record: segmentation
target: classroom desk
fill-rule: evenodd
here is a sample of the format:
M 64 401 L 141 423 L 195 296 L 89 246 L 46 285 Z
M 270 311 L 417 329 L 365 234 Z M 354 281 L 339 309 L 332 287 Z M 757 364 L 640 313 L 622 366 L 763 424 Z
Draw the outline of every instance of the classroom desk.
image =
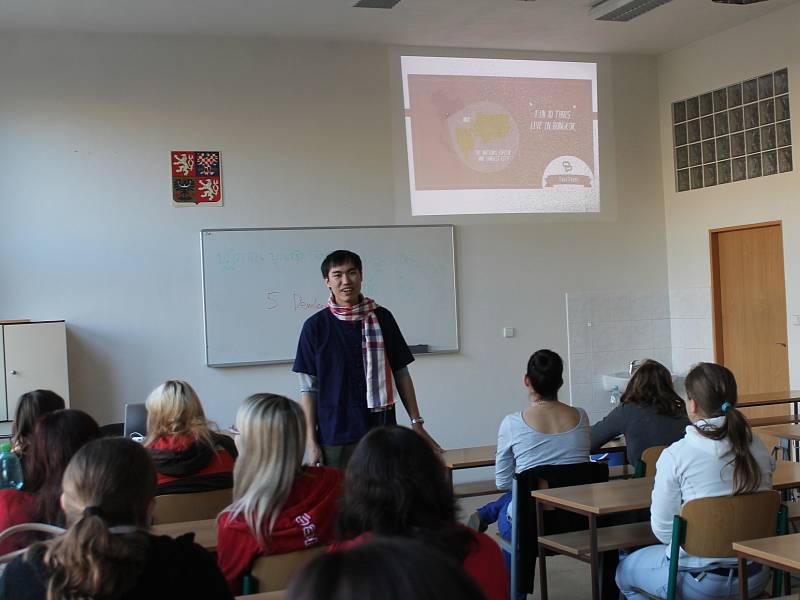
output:
M 800 402 L 800 390 L 789 390 L 791 391 L 772 392 L 756 394 L 739 395 L 736 408 L 744 408 L 760 406 L 766 406 L 778 404 L 795 404 L 795 409 L 797 409 L 797 403 Z
M 211 552 L 216 551 L 217 539 L 217 526 L 216 519 L 208 519 L 206 520 L 190 521 L 155 525 L 151 527 L 151 533 L 155 535 L 166 535 L 174 538 L 187 533 L 195 533 L 195 542 Z
M 796 573 L 800 572 L 800 534 L 790 534 L 792 535 L 779 536 L 734 543 L 733 548 L 737 555 L 739 566 L 740 596 L 742 600 L 748 600 L 748 592 L 743 575 L 746 560 L 754 561 L 784 571 L 788 571 Z
M 280 591 L 265 592 L 246 595 L 236 596 L 236 600 L 281 600 L 284 598 L 286 591 L 284 590 L 278 590 Z
M 471 468 L 491 466 L 495 465 L 496 451 L 496 444 L 477 447 L 472 447 L 446 450 L 441 454 L 446 467 L 451 471 L 456 470 Z M 624 437 L 609 442 L 599 449 L 598 453 L 626 452 L 626 445 Z
M 589 538 L 586 556 L 578 556 L 564 551 L 563 547 L 548 540 L 548 536 L 540 536 L 538 539 L 540 546 L 584 560 L 591 564 L 592 594 L 593 600 L 599 599 L 599 551 L 609 548 L 598 549 L 598 537 L 597 516 L 621 513 L 650 507 L 654 478 L 634 478 L 617 480 L 601 483 L 533 491 L 532 495 L 536 499 L 537 521 L 542 523 L 544 506 L 550 506 L 582 514 L 589 518 Z M 800 463 L 780 460 L 777 464 L 773 477 L 773 489 L 782 490 L 800 487 Z M 546 589 L 546 567 L 543 561 L 539 561 L 542 600 L 547 600 Z
M 445 464 L 450 485 L 455 490 L 453 483 L 453 471 L 463 469 L 493 466 L 496 461 L 496 445 L 488 445 L 484 446 L 445 450 L 442 454 L 442 458 Z M 610 441 L 601 448 L 598 453 L 626 452 L 626 443 L 623 437 Z M 494 490 L 494 483 L 487 481 L 475 482 L 481 491 L 474 493 L 465 494 L 465 496 L 482 495 L 490 491 L 494 493 L 502 493 L 502 491 Z
M 784 439 L 795 441 L 800 441 L 800 424 L 787 424 L 783 425 L 779 425 L 767 426 L 759 428 L 759 433 L 763 433 Z

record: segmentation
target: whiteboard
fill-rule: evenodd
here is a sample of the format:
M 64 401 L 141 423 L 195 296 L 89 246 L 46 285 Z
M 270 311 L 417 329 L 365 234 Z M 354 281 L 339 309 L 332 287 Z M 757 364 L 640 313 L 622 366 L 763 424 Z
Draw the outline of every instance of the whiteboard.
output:
M 311 315 L 325 307 L 329 294 L 319 269 L 323 260 L 332 250 L 347 249 L 360 254 L 363 264 L 363 293 L 393 313 L 407 342 L 416 354 L 459 351 L 454 253 L 454 231 L 452 225 L 411 226 L 251 229 L 205 229 L 201 232 L 203 298 L 205 329 L 206 365 L 214 367 L 293 362 L 303 322 Z

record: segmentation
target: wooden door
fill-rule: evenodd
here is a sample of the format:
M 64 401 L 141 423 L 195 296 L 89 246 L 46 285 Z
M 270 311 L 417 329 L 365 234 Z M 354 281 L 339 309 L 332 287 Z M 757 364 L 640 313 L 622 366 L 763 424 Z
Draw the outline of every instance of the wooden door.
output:
M 710 231 L 714 336 L 716 360 L 730 369 L 736 377 L 739 395 L 789 390 L 789 380 L 782 227 L 780 221 Z M 745 409 L 749 417 L 773 416 L 791 414 L 791 404 Z
M 11 419 L 15 413 L 17 400 L 23 393 L 36 389 L 49 389 L 60 395 L 69 407 L 69 394 L 65 322 L 44 322 L 3 326 L 8 414 Z

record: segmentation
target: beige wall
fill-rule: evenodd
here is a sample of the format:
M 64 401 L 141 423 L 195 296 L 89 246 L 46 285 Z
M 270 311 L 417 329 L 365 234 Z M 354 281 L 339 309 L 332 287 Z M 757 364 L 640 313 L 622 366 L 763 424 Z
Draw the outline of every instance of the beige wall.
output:
M 783 220 L 785 274 L 787 299 L 790 375 L 792 388 L 800 387 L 800 327 L 792 325 L 792 315 L 800 314 L 800 199 L 800 157 L 798 119 L 800 112 L 800 36 L 798 32 L 800 5 L 795 5 L 659 57 L 658 65 L 662 166 L 668 252 L 669 288 L 685 291 L 693 289 L 702 296 L 710 286 L 708 229 L 773 220 Z M 789 70 L 790 97 L 793 111 L 794 172 L 681 193 L 675 193 L 670 107 L 672 102 L 788 66 Z
M 296 397 L 296 383 L 288 364 L 215 370 L 204 366 L 199 244 L 200 228 L 391 224 L 408 220 L 399 215 L 397 157 L 404 154 L 404 140 L 392 134 L 403 117 L 395 110 L 392 55 L 386 47 L 266 42 L 255 39 L 0 35 L 0 166 L 0 204 L 0 318 L 64 318 L 68 323 L 72 401 L 104 421 L 121 418 L 123 403 L 139 401 L 164 378 L 185 378 L 196 386 L 211 417 L 228 426 L 240 401 L 252 391 L 274 391 Z M 617 168 L 616 197 L 608 200 L 616 209 L 598 219 L 474 218 L 457 226 L 457 269 L 462 353 L 420 358 L 411 368 L 429 430 L 447 447 L 494 442 L 501 416 L 526 404 L 521 378 L 529 353 L 543 346 L 567 354 L 565 293 L 602 289 L 666 289 L 666 247 L 657 121 L 656 63 L 653 58 L 602 57 L 605 76 L 601 82 L 602 116 L 614 125 L 604 139 L 603 159 Z M 170 204 L 169 150 L 198 148 L 222 151 L 225 207 L 175 210 Z M 502 339 L 503 326 L 516 327 L 517 338 Z

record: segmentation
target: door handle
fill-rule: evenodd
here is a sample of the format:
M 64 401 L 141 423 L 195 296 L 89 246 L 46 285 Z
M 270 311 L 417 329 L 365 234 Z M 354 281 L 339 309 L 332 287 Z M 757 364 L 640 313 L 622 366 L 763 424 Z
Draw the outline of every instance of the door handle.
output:
M 9 374 L 12 375 L 17 375 L 18 373 L 17 371 L 12 369 L 12 370 L 9 371 Z
M 776 344 L 784 347 L 787 347 L 787 343 L 781 342 L 776 342 Z

